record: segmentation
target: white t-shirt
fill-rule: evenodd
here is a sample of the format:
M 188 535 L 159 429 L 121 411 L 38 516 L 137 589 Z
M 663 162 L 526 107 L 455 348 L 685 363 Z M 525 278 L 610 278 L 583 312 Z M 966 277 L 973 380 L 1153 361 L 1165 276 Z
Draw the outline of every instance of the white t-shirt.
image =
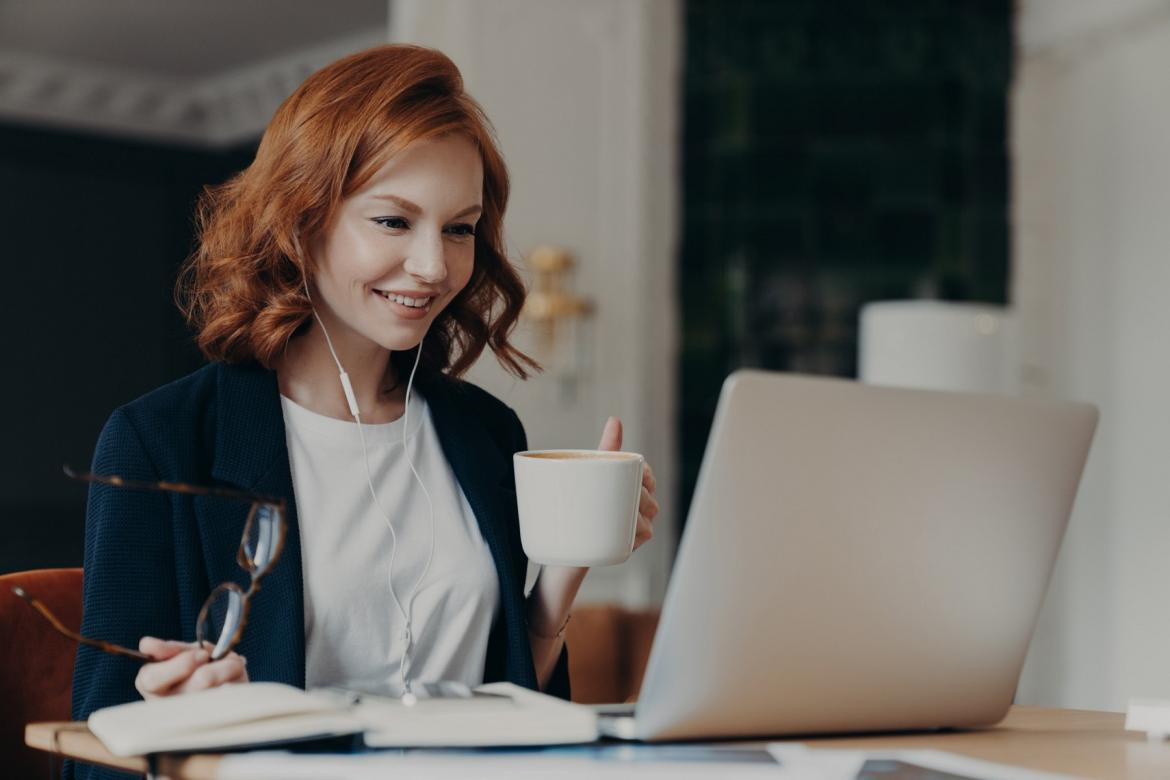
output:
M 306 687 L 335 686 L 399 696 L 405 623 L 388 590 L 388 569 L 394 543 L 385 521 L 370 495 L 356 423 L 319 415 L 281 396 L 300 536 L 304 587 Z M 408 668 L 410 681 L 458 680 L 473 686 L 482 683 L 488 637 L 499 602 L 497 571 L 471 508 L 443 453 L 426 402 L 416 393 L 412 393 L 407 441 L 416 468 L 434 502 L 435 544 L 431 564 L 413 599 L 411 659 Z M 389 423 L 363 426 L 374 487 L 393 524 L 399 545 L 392 573 L 394 592 L 404 610 L 426 562 L 431 542 L 429 506 L 403 455 L 403 418 Z

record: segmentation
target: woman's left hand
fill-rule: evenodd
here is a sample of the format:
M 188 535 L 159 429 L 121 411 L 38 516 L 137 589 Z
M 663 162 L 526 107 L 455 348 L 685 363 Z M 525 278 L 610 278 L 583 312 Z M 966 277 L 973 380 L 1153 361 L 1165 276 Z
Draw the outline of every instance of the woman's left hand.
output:
M 644 463 L 638 521 L 633 550 L 636 550 L 653 536 L 653 521 L 659 511 L 659 505 L 655 498 L 656 482 L 652 469 L 648 463 Z M 611 417 L 606 422 L 598 449 L 610 451 L 619 451 L 622 445 L 622 424 L 619 418 Z
M 588 571 L 586 567 L 549 566 L 543 567 L 529 601 L 528 612 L 529 637 L 538 681 L 542 689 L 547 685 L 561 651 L 565 628 L 574 599 Z M 653 536 L 653 520 L 660 510 L 655 496 L 656 484 L 652 469 L 644 463 L 637 525 L 634 543 L 635 550 Z M 600 450 L 616 451 L 622 448 L 622 426 L 619 418 L 611 417 L 606 422 L 599 446 Z

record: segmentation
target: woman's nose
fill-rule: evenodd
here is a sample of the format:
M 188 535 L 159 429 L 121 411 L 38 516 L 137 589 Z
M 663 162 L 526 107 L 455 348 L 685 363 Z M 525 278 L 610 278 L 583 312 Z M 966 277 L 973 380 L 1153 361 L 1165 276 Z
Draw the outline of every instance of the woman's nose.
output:
M 404 268 L 409 274 L 422 282 L 429 284 L 436 284 L 446 279 L 447 271 L 442 236 L 434 237 L 425 237 L 415 242 L 408 257 L 404 263 Z

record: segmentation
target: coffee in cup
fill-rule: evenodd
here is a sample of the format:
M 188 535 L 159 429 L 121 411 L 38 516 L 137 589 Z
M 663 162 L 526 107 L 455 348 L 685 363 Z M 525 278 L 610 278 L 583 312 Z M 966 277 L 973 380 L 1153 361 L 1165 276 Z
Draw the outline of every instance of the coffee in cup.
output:
M 522 545 L 529 559 L 540 564 L 575 566 L 597 566 L 617 564 L 626 560 L 632 551 L 638 521 L 644 458 L 638 453 L 596 450 L 541 450 L 515 453 L 513 457 Z

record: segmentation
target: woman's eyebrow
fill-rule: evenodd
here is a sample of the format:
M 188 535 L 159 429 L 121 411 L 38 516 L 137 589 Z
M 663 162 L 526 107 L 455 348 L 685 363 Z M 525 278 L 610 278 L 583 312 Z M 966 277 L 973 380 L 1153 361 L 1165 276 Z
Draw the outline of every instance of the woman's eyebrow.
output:
M 407 199 L 391 194 L 377 194 L 371 196 L 373 199 L 389 201 L 395 204 L 407 212 L 413 215 L 421 214 L 423 210 L 420 206 Z M 454 215 L 451 219 L 456 219 L 473 214 L 482 213 L 482 206 L 479 204 L 473 204 Z
M 385 200 L 393 203 L 409 213 L 417 215 L 421 213 L 422 209 L 416 204 L 411 201 L 392 194 L 376 194 L 371 197 L 376 200 Z
M 453 216 L 452 219 L 456 219 L 475 214 L 480 214 L 482 211 L 482 206 L 479 204 L 475 204 L 464 209 Z

